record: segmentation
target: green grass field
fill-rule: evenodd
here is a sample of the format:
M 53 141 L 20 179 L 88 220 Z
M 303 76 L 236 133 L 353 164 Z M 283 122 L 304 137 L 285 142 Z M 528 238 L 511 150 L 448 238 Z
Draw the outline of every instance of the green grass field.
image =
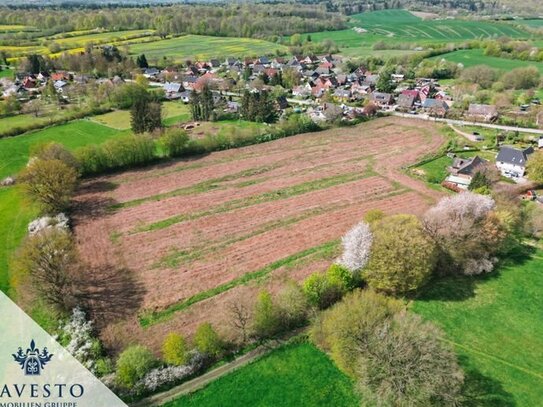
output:
M 118 110 L 116 111 L 110 112 L 92 117 L 90 120 L 117 130 L 126 130 L 130 128 L 130 111 L 126 110 Z M 163 103 L 163 116 L 165 125 L 169 125 L 183 121 L 188 121 L 190 118 L 190 111 L 189 106 L 180 102 L 170 101 Z
M 230 56 L 236 57 L 265 55 L 275 53 L 276 50 L 287 52 L 287 47 L 262 40 L 243 38 L 221 37 L 190 35 L 150 43 L 134 44 L 129 47 L 130 53 L 133 55 L 145 54 L 148 59 L 157 58 L 170 57 L 182 62 L 188 58 L 205 59 L 214 57 L 219 58 Z
M 451 62 L 460 63 L 467 68 L 478 65 L 486 65 L 492 68 L 507 71 L 517 68 L 532 66 L 536 67 L 543 74 L 543 63 L 541 62 L 525 61 L 510 59 L 489 56 L 485 56 L 483 49 L 470 49 L 468 50 L 464 50 L 456 51 L 435 57 L 432 59 L 444 59 Z
M 531 255 L 517 253 L 518 263 L 504 266 L 490 275 L 479 277 L 452 277 L 433 283 L 428 291 L 412 305 L 412 309 L 442 327 L 458 353 L 467 375 L 468 383 L 476 400 L 470 406 L 540 406 L 543 399 L 543 298 L 543 251 L 539 250 Z
M 274 351 L 261 359 L 213 382 L 203 389 L 193 394 L 181 398 L 164 406 L 167 407 L 189 407 L 193 406 L 204 407 L 230 407 L 246 406 L 257 407 L 291 406 L 300 407 L 330 406 L 337 407 L 358 406 L 359 402 L 353 391 L 351 382 L 333 363 L 327 356 L 312 345 L 307 343 L 287 345 Z
M 0 290 L 7 293 L 9 289 L 9 280 L 8 263 L 10 258 L 26 234 L 26 228 L 28 224 L 36 215 L 36 210 L 23 197 L 20 187 L 9 187 L 5 188 L 0 188 Z
M 64 145 L 71 150 L 88 144 L 99 143 L 122 133 L 119 131 L 88 120 L 79 120 L 63 125 L 55 126 L 35 132 L 13 137 L 4 138 L 0 139 L 0 179 L 9 175 L 14 174 L 26 165 L 28 160 L 29 150 L 32 145 L 44 142 L 54 141 Z
M 413 47 L 419 46 L 426 47 L 435 44 L 444 44 L 480 38 L 496 38 L 502 36 L 506 36 L 514 38 L 529 38 L 531 34 L 506 23 L 489 22 L 446 19 L 448 20 L 423 20 L 404 10 L 383 10 L 352 15 L 350 23 L 352 28 L 335 31 L 310 33 L 311 39 L 318 42 L 327 39 L 334 41 L 340 48 L 341 54 L 352 57 L 375 56 L 388 57 L 413 53 L 413 50 L 384 50 L 374 51 L 372 48 L 375 43 L 382 41 L 386 43 L 412 43 Z M 353 28 L 361 28 L 367 31 L 363 33 L 357 32 Z
M 6 69 L 4 69 L 0 70 L 0 78 L 13 78 L 14 74 L 14 70 L 10 68 Z
M 531 36 L 530 34 L 508 24 L 483 21 L 474 21 L 454 19 L 432 20 L 423 20 L 404 10 L 384 10 L 374 12 L 358 14 L 351 16 L 353 26 L 365 29 L 369 32 L 391 38 L 396 38 L 420 40 L 438 40 L 444 42 L 451 42 L 477 38 L 484 38 L 505 36 L 514 38 Z

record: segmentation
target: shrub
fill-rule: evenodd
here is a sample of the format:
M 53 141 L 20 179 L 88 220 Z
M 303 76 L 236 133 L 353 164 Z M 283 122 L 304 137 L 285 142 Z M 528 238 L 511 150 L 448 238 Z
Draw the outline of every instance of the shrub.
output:
M 414 215 L 395 215 L 381 220 L 372 225 L 373 233 L 373 241 L 372 250 L 368 264 L 363 272 L 363 277 L 369 286 L 377 290 L 393 294 L 404 294 L 417 289 L 425 283 L 433 271 L 437 258 L 434 242 L 425 234 L 420 221 Z
M 527 161 L 527 170 L 528 178 L 534 182 L 543 183 L 543 152 L 538 151 L 531 155 L 530 160 Z
M 146 373 L 156 366 L 157 362 L 154 356 L 148 348 L 140 345 L 133 345 L 124 350 L 120 355 L 117 361 L 116 367 L 117 369 L 117 381 L 119 385 L 128 388 L 136 384 L 137 381 L 144 377 Z
M 80 163 L 83 175 L 88 175 L 140 165 L 146 164 L 156 160 L 155 145 L 154 141 L 150 137 L 143 135 L 127 135 L 106 141 L 106 142 L 97 146 L 89 146 L 76 150 L 76 156 Z
M 28 195 L 40 205 L 42 212 L 50 214 L 54 214 L 66 210 L 69 206 L 71 197 L 77 185 L 78 175 L 75 169 L 69 166 L 62 161 L 56 159 L 50 160 L 34 159 L 29 164 L 21 173 L 19 179 Z
M 369 226 L 367 223 L 361 222 L 350 230 L 342 239 L 343 254 L 337 262 L 355 274 L 365 267 L 369 259 L 373 237 Z
M 50 142 L 44 144 L 42 143 L 31 147 L 29 156 L 33 158 L 44 160 L 59 160 L 63 162 L 67 165 L 76 169 L 78 168 L 79 164 L 77 160 L 71 152 L 66 149 L 63 145 L 55 142 Z
M 264 290 L 260 292 L 255 304 L 253 324 L 253 329 L 256 336 L 261 339 L 273 337 L 275 335 L 280 331 L 280 317 L 278 309 L 273 302 L 271 295 L 268 291 Z
M 185 339 L 181 335 L 174 333 L 168 334 L 163 343 L 162 350 L 163 358 L 166 363 L 177 366 L 185 364 L 187 361 L 187 352 Z
M 194 342 L 196 349 L 202 353 L 212 357 L 219 357 L 223 350 L 223 344 L 218 334 L 214 329 L 210 323 L 204 323 L 199 325 L 196 331 L 194 338 Z
M 165 130 L 164 134 L 160 137 L 159 142 L 165 156 L 170 157 L 177 157 L 182 155 L 186 153 L 187 149 L 187 145 L 189 141 L 189 138 L 187 134 L 184 130 L 176 128 L 170 128 Z
M 301 326 L 307 322 L 308 312 L 308 308 L 309 306 L 305 294 L 299 285 L 293 282 L 289 282 L 286 286 L 279 294 L 277 300 L 277 304 L 281 329 L 283 331 L 289 330 Z
M 354 279 L 351 273 L 345 268 L 340 265 L 332 265 L 326 273 L 314 273 L 304 280 L 303 287 L 303 291 L 309 304 L 320 309 L 324 309 L 330 306 L 339 300 L 350 289 L 354 286 Z
M 368 211 L 364 215 L 363 219 L 367 224 L 371 224 L 384 218 L 385 216 L 384 212 L 382 210 L 378 209 L 372 209 Z

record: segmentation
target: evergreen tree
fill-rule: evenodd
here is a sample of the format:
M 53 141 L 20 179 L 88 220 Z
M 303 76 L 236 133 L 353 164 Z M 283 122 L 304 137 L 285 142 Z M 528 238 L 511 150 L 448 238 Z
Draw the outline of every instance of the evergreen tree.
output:
M 138 67 L 144 69 L 149 67 L 145 54 L 141 54 L 143 55 L 138 56 L 136 60 L 136 63 Z
M 190 97 L 189 103 L 190 103 L 191 114 L 193 121 L 198 121 L 202 119 L 200 100 L 200 97 L 198 93 L 194 91 L 192 91 Z
M 214 106 L 213 95 L 208 85 L 205 84 L 202 90 L 200 97 L 202 120 L 208 121 L 212 119 L 213 117 Z
M 139 134 L 146 132 L 150 132 L 162 126 L 162 107 L 160 102 L 153 100 L 148 96 L 136 100 L 131 109 L 131 127 L 134 133 Z

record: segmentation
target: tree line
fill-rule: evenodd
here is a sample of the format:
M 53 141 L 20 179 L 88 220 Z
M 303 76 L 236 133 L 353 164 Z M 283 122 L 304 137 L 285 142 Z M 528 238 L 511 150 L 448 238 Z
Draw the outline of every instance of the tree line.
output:
M 4 24 L 18 24 L 29 25 L 44 30 L 63 32 L 103 28 L 115 31 L 135 29 L 154 29 L 162 36 L 173 34 L 194 34 L 220 36 L 251 37 L 260 38 L 288 35 L 298 32 L 311 32 L 342 29 L 346 27 L 346 17 L 338 13 L 328 12 L 324 6 L 316 5 L 283 4 L 279 7 L 267 4 L 231 4 L 210 6 L 200 5 L 178 5 L 161 7 L 115 8 L 113 13 L 109 8 L 92 9 L 86 8 L 69 9 L 65 8 L 26 9 L 0 8 L 0 21 Z M 20 39 L 31 38 L 33 33 L 22 33 L 16 35 Z

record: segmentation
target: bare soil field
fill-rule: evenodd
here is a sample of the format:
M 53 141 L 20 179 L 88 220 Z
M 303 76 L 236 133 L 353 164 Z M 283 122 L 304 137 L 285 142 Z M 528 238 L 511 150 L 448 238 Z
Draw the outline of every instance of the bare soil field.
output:
M 209 321 L 225 334 L 229 334 L 227 304 L 235 300 L 251 301 L 263 286 L 276 291 L 289 280 L 301 280 L 313 271 L 325 269 L 338 254 L 339 238 L 370 209 L 379 208 L 388 213 L 406 212 L 420 214 L 439 197 L 440 193 L 405 175 L 402 169 L 438 149 L 444 141 L 436 125 L 392 117 L 372 121 L 361 125 L 290 137 L 272 142 L 208 155 L 89 180 L 82 186 L 76 199 L 75 233 L 83 259 L 89 264 L 87 285 L 92 288 L 88 303 L 99 325 L 106 345 L 113 349 L 138 341 L 158 350 L 166 333 L 174 329 L 189 336 L 200 322 Z

